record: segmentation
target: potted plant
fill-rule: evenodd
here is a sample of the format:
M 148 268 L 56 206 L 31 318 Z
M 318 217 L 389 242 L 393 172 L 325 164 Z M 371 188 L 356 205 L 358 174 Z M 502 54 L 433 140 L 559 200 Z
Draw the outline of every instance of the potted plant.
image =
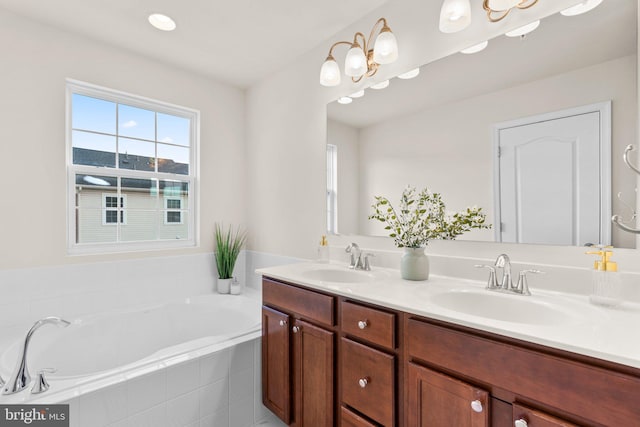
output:
M 429 264 L 424 249 L 431 239 L 452 240 L 464 233 L 473 229 L 488 229 L 492 226 L 485 224 L 486 216 L 479 207 L 475 206 L 460 212 L 448 212 L 440 194 L 430 192 L 428 187 L 417 193 L 415 187 L 407 186 L 403 192 L 397 210 L 386 197 L 375 196 L 375 202 L 372 206 L 374 212 L 367 218 L 377 220 L 385 224 L 385 228 L 398 248 L 406 248 L 401 263 L 401 272 L 402 278 L 410 280 L 427 280 L 429 273 Z
M 241 249 L 245 242 L 247 234 L 239 227 L 234 231 L 232 225 L 225 231 L 220 224 L 215 223 L 215 257 L 218 276 L 218 281 L 217 288 L 219 293 L 226 294 L 230 292 L 230 286 L 233 276 L 234 267 Z

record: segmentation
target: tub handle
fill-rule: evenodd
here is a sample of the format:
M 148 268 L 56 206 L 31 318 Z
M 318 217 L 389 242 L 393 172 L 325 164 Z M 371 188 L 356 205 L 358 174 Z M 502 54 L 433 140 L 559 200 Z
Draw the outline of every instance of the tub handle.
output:
M 50 386 L 45 377 L 45 373 L 55 373 L 57 370 L 53 368 L 44 368 L 39 370 L 37 374 L 37 378 L 35 383 L 31 390 L 31 394 L 37 394 L 42 393 L 48 390 Z

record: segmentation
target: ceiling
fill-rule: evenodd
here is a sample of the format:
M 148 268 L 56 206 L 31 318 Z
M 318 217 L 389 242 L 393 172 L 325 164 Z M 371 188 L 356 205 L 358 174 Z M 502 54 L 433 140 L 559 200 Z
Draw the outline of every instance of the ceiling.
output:
M 470 55 L 456 54 L 422 66 L 419 76 L 411 80 L 392 79 L 389 87 L 383 90 L 367 89 L 364 97 L 356 99 L 351 104 L 343 105 L 334 102 L 328 105 L 328 117 L 357 128 L 362 128 L 392 118 L 485 94 L 632 54 L 637 53 L 636 18 L 637 0 L 604 1 L 599 7 L 588 13 L 573 17 L 567 17 L 557 14 L 545 18 L 538 29 L 522 39 L 502 36 L 490 40 L 489 45 L 484 51 Z
M 322 43 L 363 16 L 384 4 L 389 0 L 325 0 L 321 1 L 277 0 L 267 1 L 245 0 L 192 0 L 186 1 L 164 0 L 0 0 L 0 7 L 25 17 L 107 43 L 132 52 L 181 67 L 240 87 L 247 87 L 291 62 L 298 56 Z M 159 31 L 148 24 L 147 18 L 150 13 L 162 13 L 174 18 L 178 28 L 172 32 Z

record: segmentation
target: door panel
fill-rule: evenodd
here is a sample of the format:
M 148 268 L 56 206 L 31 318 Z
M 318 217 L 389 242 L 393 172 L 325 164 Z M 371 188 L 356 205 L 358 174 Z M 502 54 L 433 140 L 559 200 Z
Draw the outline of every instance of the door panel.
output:
M 264 405 L 288 425 L 291 418 L 290 367 L 289 316 L 273 309 L 262 306 L 262 393 Z

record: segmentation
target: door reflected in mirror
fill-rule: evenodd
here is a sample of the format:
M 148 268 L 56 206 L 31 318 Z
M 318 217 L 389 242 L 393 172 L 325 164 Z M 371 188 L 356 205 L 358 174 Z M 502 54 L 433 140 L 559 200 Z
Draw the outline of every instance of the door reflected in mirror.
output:
M 625 146 L 637 140 L 637 70 L 636 1 L 622 0 L 618 2 L 604 2 L 596 9 L 583 15 L 568 17 L 557 14 L 544 19 L 537 30 L 521 39 L 498 37 L 490 41 L 487 48 L 472 55 L 456 54 L 422 66 L 418 76 L 410 80 L 393 79 L 385 90 L 365 90 L 365 95 L 344 106 L 335 102 L 328 105 L 327 224 L 331 233 L 383 236 L 387 235 L 380 223 L 367 220 L 375 195 L 397 200 L 406 186 L 425 187 L 442 194 L 451 210 L 456 211 L 475 205 L 482 207 L 495 229 L 475 231 L 461 236 L 459 240 L 495 241 L 571 245 L 610 243 L 618 247 L 635 248 L 635 237 L 610 225 L 611 212 L 630 220 L 633 213 L 628 206 L 635 206 L 635 175 L 625 167 L 622 158 Z M 507 160 L 498 156 L 499 137 L 505 124 L 559 112 L 608 103 L 610 107 L 610 129 L 599 127 L 586 137 L 583 125 L 577 125 L 579 132 L 561 138 L 557 135 L 527 136 L 507 144 L 515 150 Z M 608 113 L 597 110 L 595 122 L 602 123 Z M 506 199 L 500 192 L 509 192 L 510 209 L 505 209 Z M 588 150 L 584 141 L 595 136 L 596 140 Z M 527 221 L 537 227 L 528 232 Z M 551 226 L 550 218 L 562 220 Z

